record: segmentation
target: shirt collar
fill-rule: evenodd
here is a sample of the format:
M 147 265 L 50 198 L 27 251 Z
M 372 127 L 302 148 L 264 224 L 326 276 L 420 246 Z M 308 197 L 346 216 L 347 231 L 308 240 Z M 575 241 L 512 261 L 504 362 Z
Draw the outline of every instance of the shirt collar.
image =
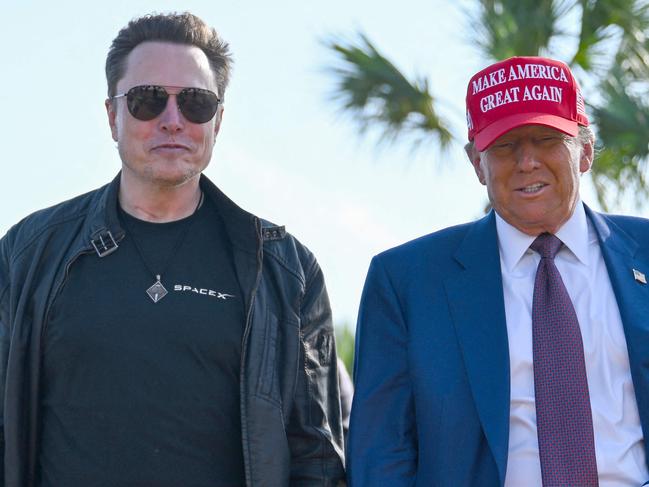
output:
M 588 263 L 588 249 L 591 232 L 582 202 L 579 200 L 572 215 L 555 234 L 583 265 Z M 508 271 L 511 272 L 529 248 L 536 237 L 525 234 L 508 223 L 496 212 L 496 223 L 500 255 Z

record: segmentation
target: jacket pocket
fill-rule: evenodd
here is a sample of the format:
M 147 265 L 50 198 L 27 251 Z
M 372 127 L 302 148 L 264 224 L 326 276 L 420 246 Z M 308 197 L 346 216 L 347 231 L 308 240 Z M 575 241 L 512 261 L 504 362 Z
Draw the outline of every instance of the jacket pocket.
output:
M 267 397 L 275 401 L 279 399 L 276 395 L 272 395 L 274 383 L 276 379 L 276 369 L 277 367 L 276 360 L 278 344 L 278 335 L 279 321 L 276 316 L 269 312 L 266 315 L 265 323 L 263 351 L 261 365 L 261 369 L 257 386 L 257 392 L 262 395 Z

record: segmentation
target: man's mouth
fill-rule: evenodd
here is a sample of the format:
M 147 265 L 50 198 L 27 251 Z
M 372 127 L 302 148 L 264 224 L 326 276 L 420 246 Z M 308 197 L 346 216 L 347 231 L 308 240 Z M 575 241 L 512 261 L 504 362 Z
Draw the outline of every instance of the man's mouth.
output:
M 542 183 L 536 183 L 523 187 L 518 190 L 526 194 L 533 194 L 538 192 L 548 184 Z
M 165 144 L 162 144 L 158 145 L 153 148 L 155 150 L 160 149 L 167 150 L 165 149 L 180 150 L 188 150 L 190 149 L 186 146 L 181 144 L 173 143 L 169 143 Z

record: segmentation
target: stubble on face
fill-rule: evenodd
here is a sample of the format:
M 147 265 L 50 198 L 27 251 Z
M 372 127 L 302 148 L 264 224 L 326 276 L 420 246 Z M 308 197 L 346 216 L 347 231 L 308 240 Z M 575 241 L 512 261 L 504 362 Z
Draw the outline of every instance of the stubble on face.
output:
M 122 161 L 123 176 L 134 186 L 156 187 L 163 190 L 185 185 L 189 181 L 198 181 L 198 177 L 207 166 L 211 158 L 215 137 L 219 127 L 221 110 L 211 121 L 204 124 L 195 124 L 187 121 L 177 107 L 175 96 L 171 96 L 163 113 L 151 121 L 141 121 L 134 118 L 128 112 L 124 98 L 113 100 L 109 109 L 109 119 L 113 136 L 117 141 L 119 154 Z M 178 87 L 194 87 L 208 89 L 218 94 L 214 77 L 206 56 L 199 47 L 161 42 L 146 42 L 137 46 L 128 56 L 124 77 L 118 81 L 117 92 L 122 93 L 135 86 L 149 84 Z

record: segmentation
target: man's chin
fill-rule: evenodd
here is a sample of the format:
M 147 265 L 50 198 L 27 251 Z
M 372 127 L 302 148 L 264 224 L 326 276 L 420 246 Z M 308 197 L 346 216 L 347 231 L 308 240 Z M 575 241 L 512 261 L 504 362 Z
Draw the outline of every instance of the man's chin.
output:
M 174 174 L 162 174 L 157 177 L 152 179 L 152 182 L 156 184 L 157 186 L 170 188 L 179 187 L 189 183 L 191 181 L 196 180 L 200 176 L 200 172 L 186 172 L 188 173 Z
M 141 172 L 129 170 L 128 168 L 124 168 L 124 176 L 132 178 L 140 183 L 157 186 L 161 188 L 173 188 L 185 185 L 191 181 L 197 179 L 202 172 L 196 168 L 185 168 L 163 169 L 159 167 L 155 169 L 149 167 L 145 170 Z

